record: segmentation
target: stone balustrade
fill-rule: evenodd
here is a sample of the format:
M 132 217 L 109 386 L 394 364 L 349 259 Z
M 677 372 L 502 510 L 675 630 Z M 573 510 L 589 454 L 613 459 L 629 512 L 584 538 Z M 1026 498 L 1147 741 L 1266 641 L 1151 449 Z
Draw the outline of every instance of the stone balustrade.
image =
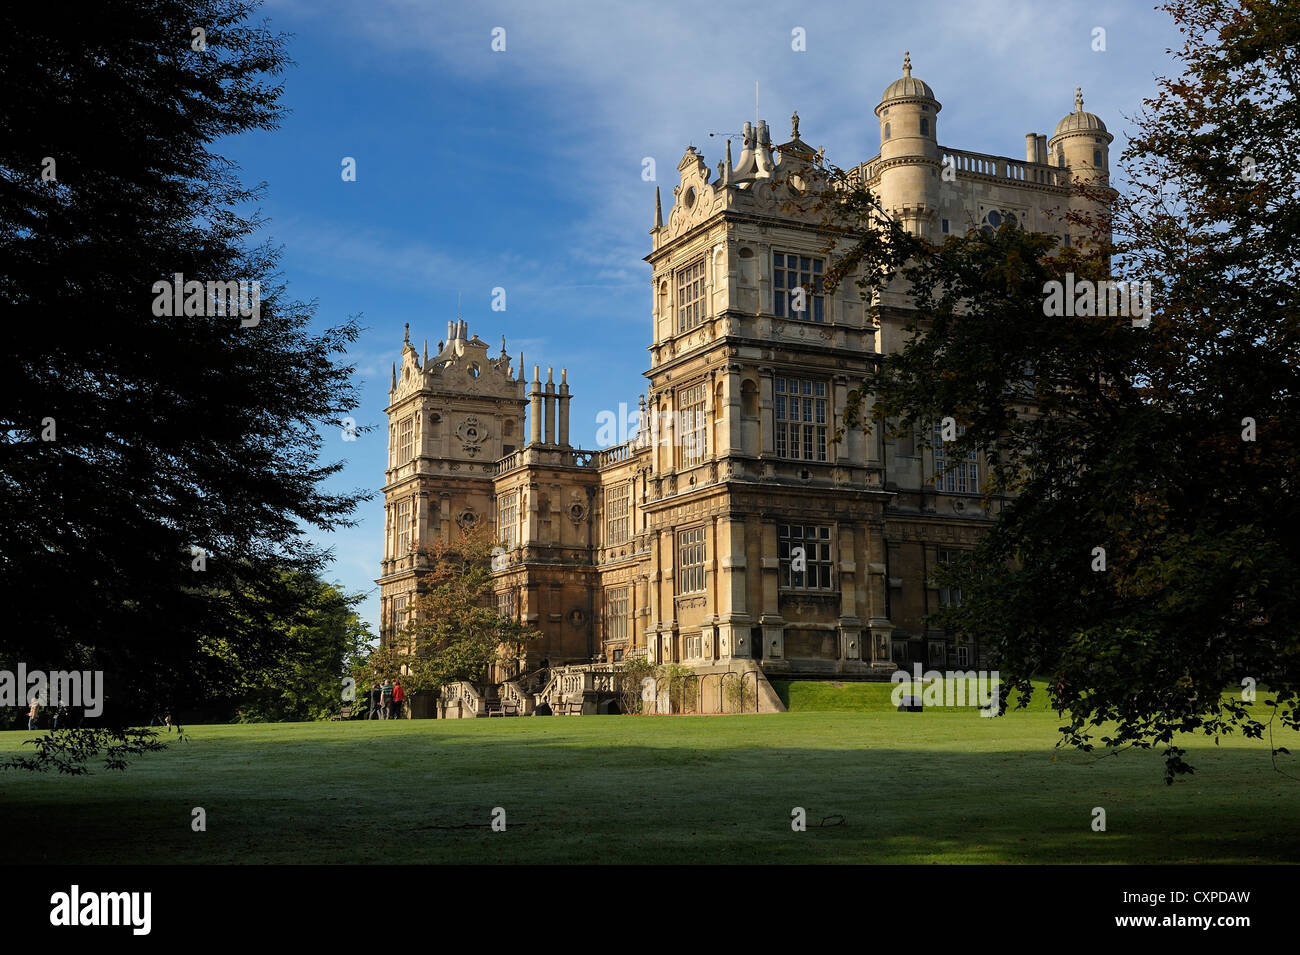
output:
M 1038 184 L 1067 189 L 1071 184 L 1069 170 L 1045 164 L 1016 160 L 1004 157 L 940 147 L 942 161 L 953 166 L 957 173 L 966 177 L 981 177 L 1004 182 Z M 877 156 L 849 170 L 848 177 L 854 183 L 866 183 L 878 178 L 884 164 Z

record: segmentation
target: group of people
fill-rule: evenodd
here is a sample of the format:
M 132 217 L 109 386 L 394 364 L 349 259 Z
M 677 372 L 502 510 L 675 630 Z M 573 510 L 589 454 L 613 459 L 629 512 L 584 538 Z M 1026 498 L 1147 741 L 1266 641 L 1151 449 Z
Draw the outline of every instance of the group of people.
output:
M 68 714 L 68 707 L 60 706 L 46 707 L 42 705 L 38 696 L 32 696 L 29 702 L 28 721 L 28 731 L 36 731 L 39 727 L 39 721 L 42 710 L 49 708 L 52 712 L 52 719 L 51 730 L 59 730 L 61 716 L 66 722 Z
M 405 694 L 400 682 L 385 680 L 382 685 L 375 681 L 370 691 L 370 708 L 367 719 L 395 719 L 401 717 Z

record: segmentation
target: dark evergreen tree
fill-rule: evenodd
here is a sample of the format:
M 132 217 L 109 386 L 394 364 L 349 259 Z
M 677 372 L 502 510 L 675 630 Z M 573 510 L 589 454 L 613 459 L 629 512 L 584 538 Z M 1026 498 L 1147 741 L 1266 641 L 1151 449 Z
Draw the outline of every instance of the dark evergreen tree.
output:
M 293 617 L 301 594 L 293 574 L 318 572 L 326 555 L 304 542 L 303 529 L 345 527 L 361 493 L 331 493 L 323 485 L 343 465 L 323 460 L 321 429 L 338 429 L 358 398 L 343 352 L 359 331 L 354 322 L 312 332 L 313 306 L 292 300 L 277 276 L 277 251 L 258 241 L 257 187 L 246 187 L 220 147 L 224 137 L 277 127 L 286 38 L 250 21 L 255 6 L 238 0 L 108 0 L 79 6 L 75 24 L 30 4 L 7 4 L 0 13 L 0 131 L 0 293 L 7 339 L 0 356 L 0 595 L 7 612 L 0 633 L 0 663 L 106 670 L 109 722 L 120 722 L 210 696 L 212 688 L 237 682 L 233 667 L 261 669 L 276 661 L 282 621 Z M 245 315 L 221 315 L 207 287 L 176 315 L 154 286 L 179 274 L 188 282 L 245 282 Z

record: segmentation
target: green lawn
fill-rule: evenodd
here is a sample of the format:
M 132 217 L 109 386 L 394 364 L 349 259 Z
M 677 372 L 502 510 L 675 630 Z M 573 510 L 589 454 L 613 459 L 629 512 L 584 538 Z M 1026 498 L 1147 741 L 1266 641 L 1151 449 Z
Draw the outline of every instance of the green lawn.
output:
M 1300 783 L 1272 771 L 1266 743 L 1233 739 L 1217 747 L 1192 740 L 1195 776 L 1166 787 L 1158 754 L 1134 751 L 1107 758 L 1054 749 L 1057 716 L 1039 709 L 986 720 L 969 709 L 900 714 L 887 708 L 889 686 L 850 683 L 841 688 L 794 685 L 789 714 L 712 717 L 576 717 L 192 727 L 191 741 L 136 761 L 123 775 L 98 769 L 87 778 L 0 775 L 0 807 L 6 822 L 0 857 L 6 863 L 381 862 L 700 862 L 1085 862 L 1279 862 L 1300 860 Z M 858 712 L 800 711 L 800 699 L 844 690 L 862 697 Z M 28 732 L 0 732 L 0 755 L 16 750 Z M 795 805 L 806 808 L 810 830 L 792 833 L 789 814 Z M 506 809 L 507 832 L 492 832 L 487 826 L 494 806 Z M 191 832 L 191 808 L 207 809 L 208 832 Z M 1108 832 L 1090 830 L 1094 806 L 1106 808 Z M 821 820 L 839 816 L 844 824 L 819 828 Z M 1295 738 L 1277 741 L 1300 751 Z

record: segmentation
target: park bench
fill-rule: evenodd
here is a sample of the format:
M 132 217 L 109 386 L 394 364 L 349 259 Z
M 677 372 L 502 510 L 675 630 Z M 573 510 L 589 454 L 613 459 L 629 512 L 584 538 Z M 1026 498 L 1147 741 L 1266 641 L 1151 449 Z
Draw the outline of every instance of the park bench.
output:
M 339 713 L 330 717 L 331 721 L 335 721 L 348 720 L 352 718 L 353 710 L 353 705 L 349 703 L 343 705 Z
M 580 701 L 567 701 L 564 707 L 563 715 L 582 715 L 583 703 Z

